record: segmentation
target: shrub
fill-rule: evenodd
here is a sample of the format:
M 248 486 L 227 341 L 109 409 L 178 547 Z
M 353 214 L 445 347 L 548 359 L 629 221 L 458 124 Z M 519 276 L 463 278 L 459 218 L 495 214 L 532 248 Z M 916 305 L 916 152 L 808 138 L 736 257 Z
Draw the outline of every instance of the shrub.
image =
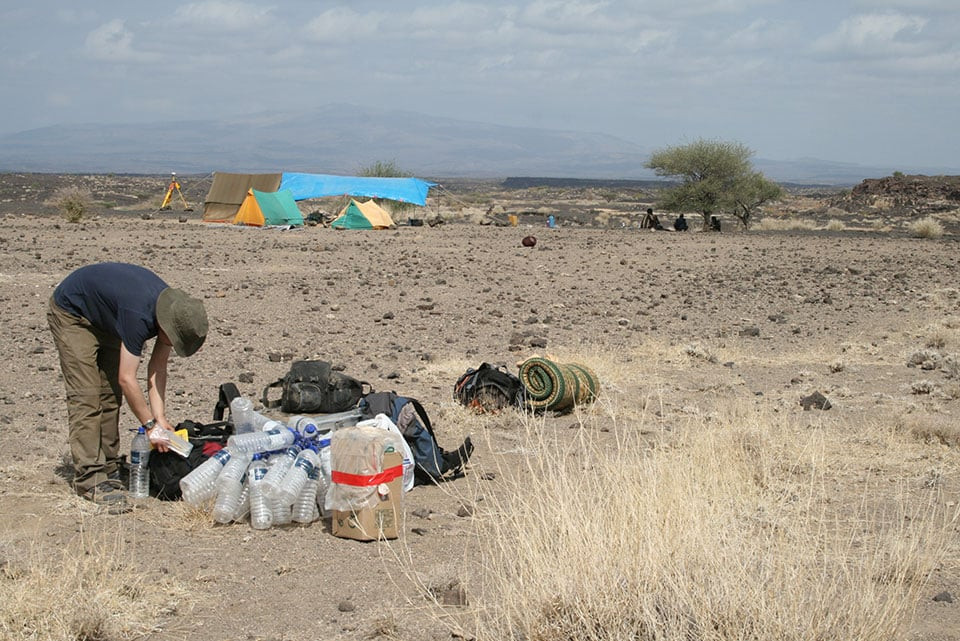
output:
M 827 231 L 842 231 L 846 229 L 845 225 L 842 221 L 835 219 L 831 219 L 826 226 Z
M 916 221 L 909 225 L 909 230 L 912 236 L 919 238 L 935 239 L 943 236 L 944 232 L 943 226 L 936 220 L 931 217 L 927 217 Z
M 91 210 L 93 206 L 92 194 L 88 190 L 75 186 L 59 188 L 48 202 L 59 210 L 64 218 L 69 222 L 76 223 L 80 222 Z

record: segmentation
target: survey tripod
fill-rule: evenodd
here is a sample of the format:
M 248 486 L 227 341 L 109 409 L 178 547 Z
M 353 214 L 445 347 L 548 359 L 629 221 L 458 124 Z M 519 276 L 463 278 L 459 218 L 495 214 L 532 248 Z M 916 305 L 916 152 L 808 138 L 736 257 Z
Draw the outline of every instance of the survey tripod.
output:
M 193 211 L 193 209 L 189 206 L 182 193 L 180 184 L 176 177 L 176 172 L 171 172 L 171 180 L 164 198 L 160 207 L 161 211 L 170 209 L 170 204 L 175 191 L 183 205 L 184 211 Z

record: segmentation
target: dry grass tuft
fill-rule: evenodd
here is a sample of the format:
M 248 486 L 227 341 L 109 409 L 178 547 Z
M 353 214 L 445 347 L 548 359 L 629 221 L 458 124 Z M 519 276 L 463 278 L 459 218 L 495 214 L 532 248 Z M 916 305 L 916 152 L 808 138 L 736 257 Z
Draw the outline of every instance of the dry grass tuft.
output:
M 84 540 L 57 550 L 36 546 L 16 570 L 0 576 L 0 638 L 11 640 L 80 641 L 124 641 L 163 631 L 166 619 L 191 605 L 190 592 L 167 577 L 145 577 L 133 562 L 136 551 L 126 549 L 122 534 L 118 533 L 111 541 Z
M 899 428 L 922 442 L 933 443 L 955 447 L 960 447 L 960 427 L 941 416 L 921 415 L 902 418 L 898 424 Z
M 931 217 L 926 218 L 915 221 L 908 226 L 908 230 L 912 236 L 919 238 L 933 239 L 937 239 L 942 237 L 944 233 L 944 228 L 937 220 Z
M 759 221 L 754 229 L 765 231 L 808 231 L 815 230 L 816 226 L 815 222 L 809 219 L 798 219 L 794 218 L 786 219 L 771 218 L 767 217 Z
M 839 220 L 835 219 L 830 219 L 826 225 L 826 230 L 831 231 L 845 231 L 846 227 L 845 223 Z
M 711 352 L 709 348 L 705 347 L 698 343 L 694 343 L 683 346 L 683 353 L 692 358 L 706 361 L 710 363 L 717 363 L 718 359 L 716 355 Z
M 532 419 L 523 432 L 523 449 L 531 455 L 502 469 L 503 491 L 487 496 L 475 520 L 487 574 L 472 586 L 477 605 L 474 635 L 479 640 L 512 638 L 530 641 L 633 639 L 798 640 L 805 639 L 893 638 L 910 613 L 928 574 L 935 567 L 949 531 L 928 506 L 908 514 L 905 496 L 879 498 L 865 493 L 857 510 L 837 503 L 830 480 L 831 467 L 846 468 L 851 461 L 831 462 L 846 449 L 837 441 L 848 431 L 809 431 L 752 406 L 731 405 L 715 412 L 711 419 L 696 418 L 649 443 L 635 425 L 620 425 L 613 445 L 584 421 L 576 432 L 559 434 Z M 893 437 L 886 432 L 875 437 L 881 442 Z

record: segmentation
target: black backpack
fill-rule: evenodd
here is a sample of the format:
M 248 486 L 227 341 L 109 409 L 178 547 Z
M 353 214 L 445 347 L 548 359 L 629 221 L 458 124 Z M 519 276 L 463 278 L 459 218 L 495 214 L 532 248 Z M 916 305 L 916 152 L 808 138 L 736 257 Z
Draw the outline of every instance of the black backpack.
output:
M 223 420 L 225 410 L 229 408 L 230 402 L 240 394 L 234 383 L 225 383 L 219 387 L 219 398 L 213 413 L 214 421 L 206 424 L 188 420 L 181 422 L 176 426 L 176 430 L 186 430 L 189 442 L 194 446 L 186 459 L 173 451 L 162 453 L 155 451 L 151 452 L 148 465 L 150 470 L 150 495 L 162 500 L 177 500 L 181 499 L 180 480 L 205 461 L 213 452 L 226 444 L 228 438 L 233 432 L 232 420 Z M 216 444 L 212 448 L 208 443 Z
M 335 413 L 345 411 L 355 407 L 364 394 L 364 385 L 368 388 L 365 393 L 370 393 L 369 384 L 333 370 L 329 361 L 294 361 L 289 371 L 284 377 L 268 385 L 264 388 L 261 400 L 265 408 L 278 408 L 285 413 Z M 272 401 L 268 399 L 269 389 L 281 387 L 281 399 Z
M 509 372 L 502 366 L 495 366 L 483 361 L 477 369 L 470 368 L 459 377 L 454 387 L 453 396 L 460 404 L 480 412 L 497 413 L 506 407 L 522 408 L 524 404 L 524 388 L 519 378 Z

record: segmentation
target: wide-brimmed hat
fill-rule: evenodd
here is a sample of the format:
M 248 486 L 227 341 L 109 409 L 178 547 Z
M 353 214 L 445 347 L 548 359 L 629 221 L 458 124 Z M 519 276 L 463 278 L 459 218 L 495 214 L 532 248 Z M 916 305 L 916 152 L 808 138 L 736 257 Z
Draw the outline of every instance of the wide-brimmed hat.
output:
M 157 300 L 156 311 L 158 324 L 168 337 L 173 345 L 174 349 L 179 356 L 189 356 L 193 354 L 201 347 L 205 340 L 208 328 L 207 314 L 202 301 L 191 297 L 182 290 L 174 288 L 167 288 L 161 292 Z

